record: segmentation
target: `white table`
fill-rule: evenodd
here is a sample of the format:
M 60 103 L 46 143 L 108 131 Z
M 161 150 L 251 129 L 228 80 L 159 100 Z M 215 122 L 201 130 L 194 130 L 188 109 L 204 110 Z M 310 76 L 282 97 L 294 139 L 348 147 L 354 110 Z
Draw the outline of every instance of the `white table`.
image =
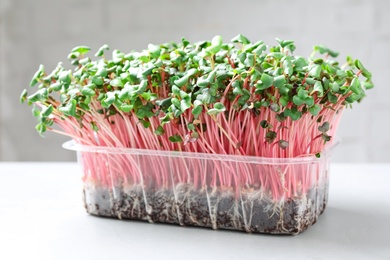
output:
M 69 260 L 82 259 L 182 259 L 276 259 L 390 259 L 390 164 L 333 164 L 331 168 L 330 194 L 328 207 L 317 223 L 299 236 L 279 236 L 252 234 L 230 231 L 216 231 L 209 229 L 131 221 L 124 221 L 90 216 L 85 212 L 81 199 L 81 175 L 77 163 L 0 163 L 0 260 L 15 259 L 65 259 Z

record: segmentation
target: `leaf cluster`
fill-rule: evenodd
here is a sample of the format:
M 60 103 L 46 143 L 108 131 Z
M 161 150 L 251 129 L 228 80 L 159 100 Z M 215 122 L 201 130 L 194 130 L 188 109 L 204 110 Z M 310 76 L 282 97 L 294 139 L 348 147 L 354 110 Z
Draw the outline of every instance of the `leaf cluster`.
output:
M 178 43 L 173 42 L 160 45 L 149 44 L 147 49 L 139 52 L 133 51 L 128 54 L 115 49 L 108 58 L 109 47 L 105 45 L 98 50 L 93 58 L 86 56 L 90 51 L 89 47 L 83 46 L 75 47 L 67 57 L 75 68 L 67 69 L 60 63 L 53 71 L 47 72 L 42 64 L 33 77 L 30 84 L 34 91 L 30 96 L 25 89 L 21 96 L 21 102 L 27 101 L 30 105 L 39 103 L 40 110 L 34 105 L 32 114 L 40 120 L 37 129 L 41 134 L 53 124 L 52 113 L 61 117 L 73 117 L 80 121 L 98 105 L 100 113 L 108 117 L 116 114 L 136 116 L 145 127 L 149 127 L 149 118 L 159 117 L 161 124 L 155 131 L 156 135 L 164 135 L 163 125 L 167 123 L 177 122 L 182 115 L 196 119 L 201 115 L 215 117 L 221 113 L 227 113 L 231 110 L 255 112 L 262 108 L 269 108 L 278 121 L 283 121 L 289 118 L 294 121 L 299 120 L 306 113 L 316 116 L 324 109 L 332 109 L 333 105 L 340 103 L 344 105 L 360 101 L 365 95 L 366 90 L 372 88 L 371 73 L 362 65 L 361 61 L 348 57 L 346 65 L 341 67 L 338 62 L 330 59 L 335 57 L 339 54 L 321 45 L 313 47 L 314 52 L 325 56 L 320 58 L 304 57 L 292 55 L 296 48 L 293 41 L 277 39 L 278 45 L 269 47 L 261 41 L 252 42 L 243 35 L 238 35 L 228 43 L 223 42 L 221 36 L 216 36 L 210 41 L 191 43 L 184 38 Z M 168 139 L 173 142 L 182 142 L 181 136 L 172 136 Z M 185 126 L 191 130 L 196 131 L 192 122 Z M 268 137 L 272 142 L 275 132 L 270 132 Z M 284 141 L 280 144 L 284 149 L 289 144 Z M 93 130 L 98 131 L 96 124 Z

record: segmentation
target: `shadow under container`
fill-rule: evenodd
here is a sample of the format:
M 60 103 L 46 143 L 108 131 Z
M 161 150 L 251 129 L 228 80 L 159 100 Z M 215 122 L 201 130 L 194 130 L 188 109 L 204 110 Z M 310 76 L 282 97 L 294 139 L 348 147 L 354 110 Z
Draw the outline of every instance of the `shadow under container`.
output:
M 315 223 L 324 210 L 328 201 L 330 156 L 335 145 L 331 145 L 321 152 L 321 157 L 311 156 L 296 158 L 266 158 L 260 157 L 149 150 L 80 145 L 70 141 L 63 144 L 64 149 L 77 151 L 78 161 L 82 167 L 84 187 L 84 201 L 87 212 L 93 215 L 123 219 L 129 219 L 193 226 L 235 230 L 257 233 L 282 234 L 299 234 Z

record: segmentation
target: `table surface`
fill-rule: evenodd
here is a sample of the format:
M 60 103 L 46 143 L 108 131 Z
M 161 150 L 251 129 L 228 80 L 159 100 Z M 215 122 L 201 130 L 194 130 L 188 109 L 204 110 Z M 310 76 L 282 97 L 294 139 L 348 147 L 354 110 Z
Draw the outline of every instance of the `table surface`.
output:
M 251 234 L 242 232 L 218 230 L 162 224 L 150 224 L 146 222 L 120 220 L 96 217 L 87 214 L 83 208 L 81 197 L 81 174 L 77 163 L 0 163 L 0 259 L 141 259 L 312 259 L 390 259 L 390 164 L 332 164 L 328 207 L 317 223 L 298 236 L 286 236 Z

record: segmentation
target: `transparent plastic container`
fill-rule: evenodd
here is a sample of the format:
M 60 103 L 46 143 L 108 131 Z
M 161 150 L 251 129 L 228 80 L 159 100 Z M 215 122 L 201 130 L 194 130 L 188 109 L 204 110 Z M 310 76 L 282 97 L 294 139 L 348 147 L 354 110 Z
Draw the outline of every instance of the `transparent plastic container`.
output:
M 94 215 L 124 219 L 130 219 L 177 224 L 187 226 L 209 227 L 215 229 L 227 229 L 258 233 L 285 234 L 299 234 L 315 223 L 327 205 L 328 193 L 330 156 L 337 143 L 329 146 L 322 152 L 320 158 L 313 156 L 283 159 L 279 158 L 264 158 L 260 157 L 164 151 L 79 145 L 70 140 L 62 145 L 66 149 L 77 151 L 78 161 L 82 167 L 84 187 L 84 201 L 87 212 Z

